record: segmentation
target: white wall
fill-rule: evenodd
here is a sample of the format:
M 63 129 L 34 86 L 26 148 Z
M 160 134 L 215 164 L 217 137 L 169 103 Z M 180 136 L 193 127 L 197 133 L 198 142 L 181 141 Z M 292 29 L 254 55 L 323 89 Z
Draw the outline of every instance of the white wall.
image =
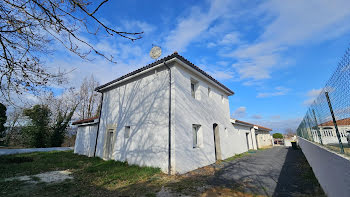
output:
M 101 157 L 105 157 L 104 148 L 107 128 L 115 128 L 115 138 L 112 159 L 120 161 L 126 161 L 130 164 L 136 164 L 142 166 L 148 166 L 159 167 L 163 172 L 168 172 L 168 71 L 164 69 L 157 69 L 157 75 L 154 70 L 135 78 L 130 82 L 123 84 L 104 93 L 100 124 L 99 136 L 98 141 L 97 156 Z M 130 126 L 131 130 L 129 139 L 124 137 L 125 126 Z
M 220 146 L 223 159 L 233 156 L 235 154 L 245 152 L 246 148 L 245 134 L 241 133 L 234 129 L 230 121 L 230 115 L 228 98 L 226 94 L 213 85 L 211 85 L 204 79 L 178 64 L 174 68 L 173 73 L 175 80 L 175 164 L 176 172 L 183 173 L 193 170 L 197 168 L 211 164 L 215 162 L 215 151 L 213 125 L 215 123 L 219 125 L 220 141 Z M 201 125 L 202 141 L 200 148 L 193 148 L 193 141 L 192 124 L 197 124 Z M 196 96 L 198 99 L 193 98 L 191 94 L 191 79 L 198 81 L 198 86 Z M 208 85 L 211 89 L 211 95 L 208 97 Z M 221 95 L 224 95 L 224 100 L 221 99 Z
M 328 144 L 339 143 L 336 133 L 335 127 L 333 126 L 325 126 L 320 128 L 320 132 L 323 144 Z M 349 132 L 350 128 L 348 125 L 340 125 L 342 126 L 338 126 L 340 136 L 342 143 L 347 143 L 346 135 L 348 130 Z M 313 129 L 312 131 L 311 129 L 311 134 L 315 142 L 316 142 L 320 143 L 318 135 L 317 130 Z M 323 129 L 325 128 L 333 128 L 331 129 Z
M 328 150 L 315 143 L 313 143 L 302 138 L 298 137 L 299 144 L 302 150 L 314 172 L 314 173 L 327 196 L 332 197 L 348 197 L 350 194 L 350 160 L 346 158 Z
M 272 137 L 270 133 L 269 135 L 269 132 L 265 131 L 259 131 L 255 132 L 257 133 L 256 137 L 258 142 L 257 147 L 258 148 L 263 148 L 268 146 L 272 146 L 273 145 L 272 141 Z
M 240 140 L 241 144 L 240 147 L 244 150 L 243 152 L 249 151 L 247 150 L 249 149 L 253 149 L 253 142 L 251 136 L 251 126 L 246 126 L 235 124 L 233 124 L 234 129 L 238 132 L 240 133 L 242 139 Z
M 143 166 L 149 166 L 160 167 L 163 172 L 168 172 L 168 142 L 169 138 L 168 131 L 168 70 L 158 68 L 157 73 L 151 71 L 136 78 L 132 81 L 125 84 L 121 84 L 114 88 L 109 90 L 104 93 L 100 124 L 100 128 L 96 155 L 100 157 L 105 157 L 104 148 L 107 128 L 115 128 L 115 143 L 113 151 L 113 159 Z M 213 85 L 210 85 L 212 95 L 208 98 L 208 82 L 194 73 L 185 69 L 184 67 L 174 62 L 170 64 L 172 72 L 172 87 L 171 158 L 171 164 L 173 172 L 183 173 L 214 163 L 215 159 L 213 124 L 217 123 L 219 126 L 220 143 L 222 159 L 247 151 L 246 141 L 244 132 L 240 132 L 233 127 L 230 121 L 230 115 L 228 97 L 223 91 Z M 201 144 L 200 148 L 193 148 L 193 139 L 192 124 L 197 124 L 201 125 Z M 197 80 L 199 85 L 197 93 L 198 100 L 191 97 L 191 78 Z M 124 126 L 131 126 L 131 135 L 127 140 L 124 136 Z M 221 95 L 225 96 L 223 101 Z
M 90 124 L 88 125 L 83 125 L 78 127 L 77 132 L 76 138 L 75 142 L 74 153 L 84 155 L 91 157 L 95 156 L 94 155 L 95 146 L 96 140 L 97 128 L 97 124 Z

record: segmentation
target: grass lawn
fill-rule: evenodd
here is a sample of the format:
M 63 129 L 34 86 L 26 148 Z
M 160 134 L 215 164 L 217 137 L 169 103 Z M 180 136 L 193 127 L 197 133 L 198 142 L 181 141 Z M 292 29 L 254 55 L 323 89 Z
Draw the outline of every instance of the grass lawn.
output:
M 340 153 L 340 145 L 338 144 L 326 144 L 328 145 L 324 145 L 331 150 L 336 151 L 334 152 Z M 344 154 L 345 152 L 344 156 L 346 156 L 350 158 L 350 146 L 346 143 L 343 142 Z
M 145 167 L 141 167 L 134 165 L 129 165 L 125 162 L 111 161 L 105 161 L 99 158 L 90 158 L 85 156 L 73 154 L 71 150 L 62 152 L 40 152 L 0 156 L 0 196 L 48 196 L 52 197 L 59 196 L 142 196 L 155 196 L 159 191 L 165 196 L 172 194 L 194 196 L 213 196 L 210 194 L 220 193 L 224 196 L 254 196 L 233 188 L 219 187 L 208 184 L 208 181 L 220 170 L 211 166 L 207 166 L 183 175 L 169 176 L 161 172 L 159 168 Z M 35 175 L 59 170 L 67 170 L 72 173 L 73 179 L 68 179 L 62 182 L 56 183 L 46 183 L 41 181 Z M 252 154 L 258 151 L 249 151 L 238 155 L 221 162 L 228 162 Z M 20 176 L 29 176 L 34 183 L 27 181 L 22 181 L 15 179 L 10 181 L 5 179 Z
M 0 196 L 28 196 L 29 193 L 32 196 L 76 196 L 117 195 L 138 195 L 137 191 L 144 195 L 148 194 L 152 196 L 156 191 L 156 187 L 163 182 L 165 175 L 160 172 L 160 169 L 148 167 L 140 167 L 133 165 L 129 165 L 125 162 L 107 161 L 97 158 L 90 158 L 83 156 L 73 154 L 72 151 L 67 151 L 63 152 L 41 152 L 13 155 L 0 156 Z M 21 181 L 4 181 L 4 179 L 11 177 L 27 175 L 33 175 L 45 172 L 58 170 L 68 170 L 73 172 L 74 179 L 65 181 L 60 183 L 50 184 L 42 183 L 36 184 L 32 184 Z M 149 180 L 153 180 L 154 192 L 148 184 Z M 118 192 L 112 191 L 118 189 Z

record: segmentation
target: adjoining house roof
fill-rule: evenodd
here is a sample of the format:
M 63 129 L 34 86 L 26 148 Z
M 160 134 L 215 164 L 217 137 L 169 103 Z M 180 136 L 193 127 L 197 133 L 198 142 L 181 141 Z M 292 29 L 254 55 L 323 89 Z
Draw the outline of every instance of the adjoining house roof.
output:
M 93 122 L 99 118 L 98 116 L 90 118 L 89 118 L 76 121 L 71 124 L 73 125 L 77 125 L 82 124 L 89 123 Z
M 101 89 L 113 84 L 117 82 L 132 76 L 136 74 L 151 68 L 157 65 L 169 60 L 173 58 L 177 58 L 178 59 L 184 63 L 188 65 L 205 76 L 210 80 L 212 81 L 227 91 L 232 94 L 234 94 L 234 92 L 218 81 L 212 77 L 204 71 L 176 52 L 174 52 L 174 53 L 170 55 L 152 63 L 145 66 L 127 74 L 109 82 L 100 86 L 95 89 L 96 91 L 100 91 Z
M 336 121 L 338 126 L 344 126 L 349 125 L 350 127 L 350 118 L 344 118 L 346 119 L 341 119 Z M 330 121 L 328 121 L 324 123 L 320 124 L 320 126 L 334 126 L 334 124 L 332 120 Z
M 239 120 L 235 119 L 235 122 L 242 124 L 253 126 L 259 127 L 258 128 L 258 130 L 261 130 L 272 131 L 272 129 L 258 125 L 254 124 Z

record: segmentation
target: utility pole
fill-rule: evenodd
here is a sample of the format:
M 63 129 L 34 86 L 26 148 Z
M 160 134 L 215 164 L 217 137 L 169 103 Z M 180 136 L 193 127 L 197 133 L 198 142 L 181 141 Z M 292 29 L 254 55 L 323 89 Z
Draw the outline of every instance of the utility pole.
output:
M 342 143 L 341 140 L 340 134 L 338 129 L 337 124 L 334 113 L 332 107 L 331 103 L 328 93 L 329 92 L 325 92 L 325 94 L 327 99 L 328 105 L 332 116 L 334 127 L 335 125 L 336 132 L 340 147 L 341 150 L 340 151 L 341 154 L 344 154 L 344 148 Z

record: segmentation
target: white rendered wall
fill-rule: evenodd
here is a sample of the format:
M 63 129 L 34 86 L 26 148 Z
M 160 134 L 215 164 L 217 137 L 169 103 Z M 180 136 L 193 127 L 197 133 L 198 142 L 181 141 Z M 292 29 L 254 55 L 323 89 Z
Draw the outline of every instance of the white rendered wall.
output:
M 234 129 L 241 135 L 243 135 L 244 140 L 242 140 L 242 144 L 241 147 L 244 148 L 244 152 L 248 151 L 249 149 L 253 149 L 253 144 L 251 136 L 251 126 L 246 126 L 235 124 L 233 124 Z M 243 144 L 244 141 L 244 146 Z
M 76 138 L 75 142 L 74 153 L 84 155 L 91 157 L 93 157 L 94 153 L 96 140 L 97 128 L 97 124 L 89 124 L 91 125 L 78 126 Z
M 302 138 L 298 137 L 299 144 L 313 171 L 315 175 L 327 196 L 332 197 L 348 197 L 350 193 L 350 160 L 346 158 L 328 150 L 315 143 L 313 143 Z
M 211 85 L 204 79 L 183 67 L 177 64 L 174 68 L 173 72 L 175 85 L 175 156 L 175 168 L 177 173 L 183 173 L 211 164 L 215 162 L 215 151 L 213 125 L 215 123 L 219 125 L 220 143 L 222 159 L 227 158 L 239 153 L 246 152 L 246 147 L 245 134 L 241 133 L 234 129 L 230 121 L 229 102 L 226 94 L 213 85 Z M 201 145 L 199 148 L 193 148 L 193 141 L 192 124 L 197 124 L 201 125 L 200 135 Z M 197 100 L 191 96 L 191 79 L 198 81 L 198 86 L 196 94 Z M 211 89 L 211 95 L 208 97 L 208 85 Z M 221 96 L 224 96 L 223 102 Z
M 165 68 L 151 71 L 141 76 L 136 78 L 132 81 L 103 93 L 103 102 L 100 122 L 100 126 L 97 152 L 97 156 L 101 157 L 105 157 L 104 148 L 107 128 L 115 128 L 115 138 L 112 159 L 120 161 L 126 161 L 130 164 L 136 164 L 142 166 L 148 166 L 159 167 L 164 172 L 168 172 L 168 86 L 168 71 Z M 130 135 L 127 139 L 124 134 L 125 126 L 130 126 Z
M 323 144 L 338 144 L 339 142 L 336 133 L 335 127 L 333 126 L 327 126 L 322 128 L 320 128 L 320 132 Z M 346 125 L 347 126 L 340 125 L 342 126 L 338 126 L 340 136 L 342 143 L 348 144 L 347 143 L 347 138 L 346 140 L 347 131 L 349 131 L 350 129 L 350 127 Z M 315 142 L 316 142 L 320 143 L 318 135 L 317 130 L 313 129 L 312 131 L 311 129 L 311 134 Z M 332 128 L 330 129 L 323 129 L 325 128 Z
M 258 147 L 256 148 L 263 148 L 268 146 L 272 146 L 272 136 L 268 133 L 270 132 L 265 132 L 257 131 L 257 135 L 256 135 L 258 143 Z

